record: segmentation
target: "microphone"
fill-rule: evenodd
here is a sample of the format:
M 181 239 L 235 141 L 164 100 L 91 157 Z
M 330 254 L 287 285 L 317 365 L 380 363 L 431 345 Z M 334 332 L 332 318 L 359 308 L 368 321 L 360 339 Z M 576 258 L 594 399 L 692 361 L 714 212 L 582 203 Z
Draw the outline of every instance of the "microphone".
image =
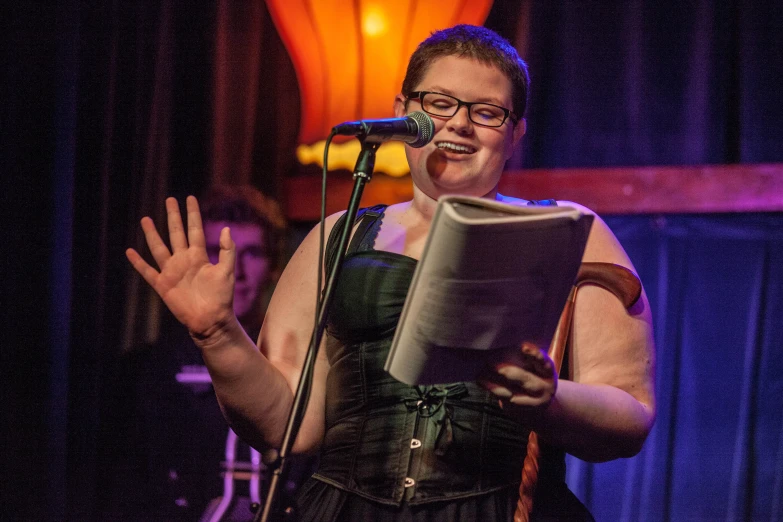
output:
M 402 118 L 372 119 L 345 122 L 335 126 L 332 130 L 336 135 L 356 136 L 370 143 L 381 143 L 391 140 L 402 141 L 415 148 L 422 147 L 432 140 L 434 133 L 434 124 L 431 118 L 425 113 L 421 111 L 415 111 Z

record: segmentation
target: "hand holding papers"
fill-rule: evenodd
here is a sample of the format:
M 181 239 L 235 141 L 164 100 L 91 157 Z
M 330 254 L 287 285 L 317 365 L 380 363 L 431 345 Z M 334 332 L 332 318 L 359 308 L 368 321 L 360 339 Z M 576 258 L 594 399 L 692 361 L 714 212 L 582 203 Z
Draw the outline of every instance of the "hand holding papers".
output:
M 573 207 L 541 206 L 516 206 L 482 198 L 447 196 L 440 199 L 421 260 L 417 266 L 385 367 L 393 377 L 407 384 L 435 384 L 474 380 L 489 359 L 510 348 L 518 349 L 523 341 L 531 341 L 542 347 L 548 346 L 580 265 L 593 217 Z

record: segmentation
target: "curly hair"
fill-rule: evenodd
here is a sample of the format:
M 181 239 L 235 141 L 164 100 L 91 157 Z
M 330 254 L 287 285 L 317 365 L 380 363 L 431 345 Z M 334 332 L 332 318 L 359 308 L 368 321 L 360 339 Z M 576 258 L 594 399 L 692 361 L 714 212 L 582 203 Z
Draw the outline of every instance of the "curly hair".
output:
M 244 184 L 240 185 L 212 185 L 200 199 L 200 205 L 203 221 L 217 222 L 222 221 L 234 223 L 259 225 L 263 230 L 272 270 L 276 273 L 280 270 L 284 262 L 285 250 L 285 235 L 287 224 L 281 208 L 278 202 L 267 196 L 251 185 Z

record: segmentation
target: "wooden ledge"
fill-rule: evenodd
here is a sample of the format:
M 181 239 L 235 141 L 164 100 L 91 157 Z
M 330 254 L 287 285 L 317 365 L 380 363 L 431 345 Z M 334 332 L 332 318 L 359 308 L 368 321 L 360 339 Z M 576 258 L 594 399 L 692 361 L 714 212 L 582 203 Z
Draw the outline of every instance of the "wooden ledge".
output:
M 504 174 L 499 189 L 502 194 L 529 199 L 553 198 L 578 202 L 602 214 L 783 212 L 783 164 L 743 164 L 731 165 L 677 166 L 586 169 L 545 169 L 509 171 Z M 288 218 L 294 221 L 313 221 L 319 219 L 321 179 L 318 175 L 293 176 L 285 180 L 285 207 Z M 411 177 L 394 178 L 377 173 L 363 191 L 362 206 L 384 203 L 392 204 L 412 198 Z M 350 172 L 329 173 L 327 215 L 342 210 L 347 206 L 353 184 Z

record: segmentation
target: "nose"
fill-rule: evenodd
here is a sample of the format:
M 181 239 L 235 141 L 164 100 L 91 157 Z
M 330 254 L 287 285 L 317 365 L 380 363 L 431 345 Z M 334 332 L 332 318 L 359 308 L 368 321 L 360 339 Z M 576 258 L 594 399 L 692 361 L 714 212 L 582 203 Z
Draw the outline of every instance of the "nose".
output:
M 238 255 L 236 259 L 235 266 L 235 280 L 243 280 L 245 277 L 245 273 L 244 260 L 242 255 Z
M 447 126 L 452 130 L 461 134 L 463 134 L 471 132 L 473 128 L 472 123 L 469 117 L 469 107 L 462 105 L 464 106 L 459 107 L 457 111 L 448 121 Z

